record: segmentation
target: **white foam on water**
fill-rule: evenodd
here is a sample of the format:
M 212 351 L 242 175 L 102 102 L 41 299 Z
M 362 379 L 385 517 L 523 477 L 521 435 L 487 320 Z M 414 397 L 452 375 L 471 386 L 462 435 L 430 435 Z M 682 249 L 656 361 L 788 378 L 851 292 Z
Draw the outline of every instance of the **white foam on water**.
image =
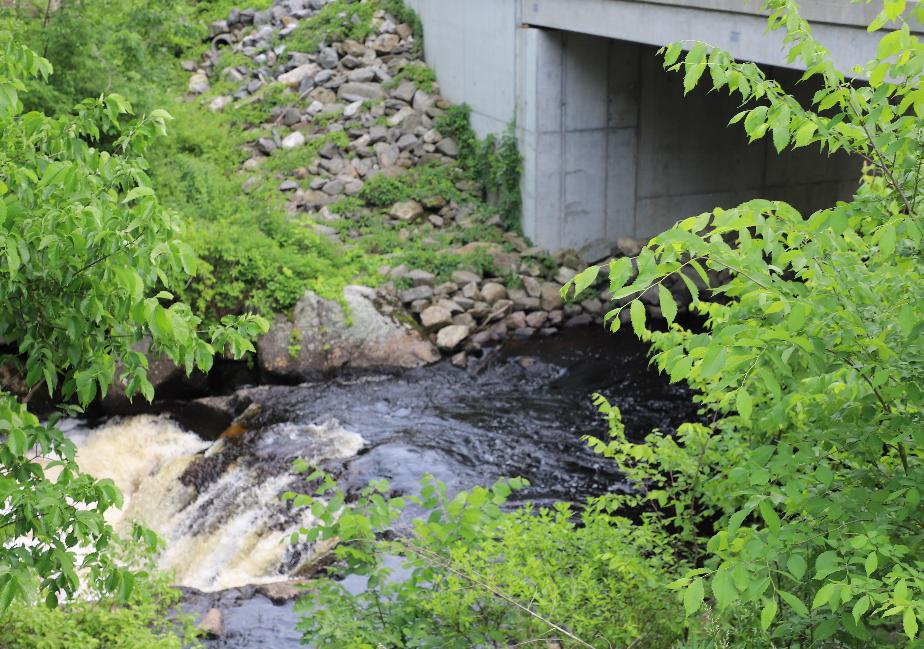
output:
M 288 578 L 284 566 L 288 564 L 292 573 L 317 558 L 318 549 L 301 548 L 298 556 L 291 560 L 290 534 L 303 527 L 310 527 L 314 522 L 308 511 L 286 512 L 280 509 L 280 495 L 290 487 L 292 478 L 287 465 L 234 462 L 199 494 L 194 487 L 182 484 L 179 478 L 197 457 L 219 451 L 225 441 L 206 442 L 168 418 L 147 415 L 113 420 L 95 429 L 73 427 L 68 433 L 78 447 L 77 460 L 82 470 L 100 478 L 111 478 L 125 494 L 123 510 L 107 512 L 107 518 L 119 532 L 126 533 L 135 519 L 148 526 L 164 539 L 167 545 L 159 560 L 159 567 L 175 574 L 175 584 L 211 591 Z M 266 432 L 269 439 L 282 443 L 286 440 L 303 440 L 306 461 L 352 457 L 365 444 L 361 436 L 344 429 L 333 419 L 319 426 L 285 424 Z

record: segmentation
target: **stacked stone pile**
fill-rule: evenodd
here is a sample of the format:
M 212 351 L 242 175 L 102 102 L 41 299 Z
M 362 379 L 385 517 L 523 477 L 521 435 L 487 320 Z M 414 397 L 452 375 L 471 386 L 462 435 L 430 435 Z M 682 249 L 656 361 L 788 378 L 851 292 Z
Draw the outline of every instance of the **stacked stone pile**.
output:
M 330 204 L 361 193 L 366 183 L 379 174 L 396 179 L 409 170 L 427 164 L 453 165 L 459 154 L 459 143 L 437 131 L 436 121 L 450 106 L 435 83 L 425 91 L 401 71 L 408 66 L 421 66 L 412 28 L 380 10 L 373 16 L 373 31 L 365 41 L 346 40 L 322 44 L 318 51 L 295 52 L 286 39 L 327 4 L 328 0 L 283 0 L 267 11 L 237 10 L 210 27 L 213 49 L 199 61 L 184 64 L 190 75 L 188 89 L 192 96 L 207 94 L 209 109 L 220 112 L 263 100 L 271 87 L 284 90 L 267 123 L 251 125 L 259 136 L 244 146 L 250 154 L 241 171 L 252 175 L 244 185 L 246 190 L 267 179 L 260 171 L 272 157 L 305 147 L 314 147 L 317 155 L 307 157 L 306 166 L 268 178 L 285 195 L 289 212 L 309 214 L 315 231 L 348 246 L 356 231 L 324 225 L 344 218 L 329 209 Z M 579 301 L 564 304 L 558 288 L 586 265 L 573 251 L 549 255 L 513 233 L 503 233 L 505 245 L 475 241 L 456 251 L 460 254 L 478 252 L 491 258 L 494 275 L 457 269 L 448 281 L 440 281 L 427 269 L 399 265 L 380 269 L 387 281 L 380 289 L 376 307 L 397 321 L 406 320 L 403 311 L 412 314 L 417 331 L 461 366 L 467 354 L 511 336 L 553 335 L 564 327 L 600 322 L 610 307 L 605 289 L 583 295 Z M 452 227 L 466 227 L 474 222 L 473 208 L 443 195 L 400 202 L 385 208 L 386 222 L 431 231 Z M 249 64 L 218 68 L 219 54 L 226 47 L 249 58 Z M 311 348 L 310 340 L 292 340 L 294 333 L 269 335 L 281 345 Z M 622 239 L 613 254 L 636 255 L 640 242 Z M 682 311 L 690 296 L 679 280 L 672 287 Z M 481 190 L 470 181 L 459 181 L 458 190 L 476 195 Z M 654 316 L 659 316 L 656 295 L 642 297 Z M 495 217 L 486 224 L 500 228 L 500 219 Z M 281 362 L 282 352 L 265 352 Z M 343 21 L 358 19 L 347 10 Z M 210 90 L 220 84 L 226 95 Z

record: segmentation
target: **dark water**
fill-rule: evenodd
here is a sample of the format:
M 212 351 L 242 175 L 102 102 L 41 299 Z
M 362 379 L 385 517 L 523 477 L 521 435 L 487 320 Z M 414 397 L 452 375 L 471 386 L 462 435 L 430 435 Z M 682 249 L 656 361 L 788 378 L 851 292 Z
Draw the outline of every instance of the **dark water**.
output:
M 306 450 L 280 432 L 290 425 L 317 425 L 335 418 L 347 430 L 361 434 L 366 443 L 358 456 L 326 464 L 346 489 L 358 489 L 374 478 L 387 478 L 396 492 L 414 491 L 422 474 L 431 473 L 456 491 L 507 476 L 522 476 L 532 484 L 516 498 L 544 503 L 559 500 L 579 502 L 592 495 L 626 488 L 614 463 L 592 453 L 581 439 L 582 435 L 607 436 L 606 424 L 591 402 L 592 393 L 600 392 L 621 408 L 628 434 L 639 438 L 655 428 L 668 431 L 696 415 L 687 389 L 670 385 L 649 367 L 644 347 L 629 334 L 611 335 L 596 327 L 567 330 L 563 336 L 513 343 L 471 362 L 465 371 L 446 363 L 401 374 L 340 378 L 297 386 L 264 387 L 247 392 L 246 400 L 260 403 L 259 411 L 232 450 L 235 462 L 263 463 L 278 470 Z M 298 646 L 291 603 L 275 606 L 251 588 L 187 597 L 187 609 L 199 612 L 216 605 L 225 612 L 225 634 L 209 642 L 209 646 L 236 649 L 267 647 L 284 649 Z

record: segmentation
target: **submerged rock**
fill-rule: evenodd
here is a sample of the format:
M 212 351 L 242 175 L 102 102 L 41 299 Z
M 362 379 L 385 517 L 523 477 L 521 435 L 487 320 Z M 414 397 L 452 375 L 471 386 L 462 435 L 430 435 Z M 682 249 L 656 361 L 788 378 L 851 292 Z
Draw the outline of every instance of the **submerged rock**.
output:
M 345 367 L 370 369 L 375 368 L 413 368 L 436 362 L 441 357 L 434 345 L 422 337 L 416 328 L 402 321 L 400 306 L 388 304 L 391 315 L 382 314 L 376 304 L 378 297 L 374 289 L 358 286 L 348 286 L 344 291 L 345 309 L 337 302 L 322 299 L 312 292 L 307 292 L 294 308 L 291 317 L 278 316 L 270 330 L 256 345 L 259 368 L 268 375 L 293 379 L 303 379 L 322 371 Z M 410 315 L 404 319 L 411 323 Z

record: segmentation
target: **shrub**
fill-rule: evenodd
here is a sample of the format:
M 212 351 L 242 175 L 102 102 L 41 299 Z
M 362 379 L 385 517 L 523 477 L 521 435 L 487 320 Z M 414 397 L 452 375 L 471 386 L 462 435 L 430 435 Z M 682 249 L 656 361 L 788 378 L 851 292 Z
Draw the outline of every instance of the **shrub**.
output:
M 0 618 L 0 645 L 7 649 L 165 649 L 195 649 L 202 646 L 197 640 L 198 633 L 191 616 L 176 614 L 182 593 L 170 586 L 170 576 L 155 571 L 152 556 L 131 543 L 119 545 L 119 553 L 136 575 L 133 591 L 126 601 L 118 601 L 104 592 L 90 592 L 88 597 L 64 603 L 55 609 L 16 601 Z
M 826 151 L 846 150 L 867 161 L 855 199 L 805 216 L 780 201 L 757 200 L 691 217 L 650 241 L 635 261 L 623 259 L 611 263 L 609 277 L 614 299 L 633 299 L 607 314 L 615 330 L 621 309 L 628 307 L 634 332 L 652 344 L 655 363 L 675 381 L 686 380 L 698 393 L 704 422 L 685 425 L 676 439 L 655 433 L 640 444 L 626 440 L 615 426 L 615 439 L 595 445 L 619 460 L 667 525 L 680 531 L 698 565 L 677 582 L 689 616 L 711 603 L 728 627 L 738 622 L 729 616 L 742 608 L 759 612 L 759 624 L 775 646 L 914 646 L 924 614 L 924 509 L 920 504 L 924 470 L 924 262 L 920 213 L 923 116 L 920 85 L 924 49 L 903 18 L 904 2 L 888 2 L 870 30 L 894 20 L 899 24 L 880 40 L 877 57 L 866 66 L 869 86 L 843 78 L 790 0 L 766 1 L 771 29 L 783 29 L 792 60 L 800 60 L 821 86 L 809 110 L 752 64 L 735 62 L 722 50 L 695 43 L 682 58 L 679 43 L 664 49 L 665 66 L 682 72 L 685 91 L 695 88 L 709 68 L 712 88 L 738 94 L 746 107 L 731 121 L 740 122 L 751 139 L 770 136 L 777 150 L 815 145 Z M 677 304 L 662 283 L 674 274 L 684 282 L 707 328 L 699 333 L 674 322 Z M 638 294 L 654 287 L 669 330 L 649 331 Z M 705 269 L 727 271 L 731 279 L 721 287 L 711 284 Z M 588 285 L 598 272 L 594 267 L 575 278 L 575 290 Z M 908 20 L 924 20 L 924 4 L 909 11 Z
M 322 524 L 306 533 L 308 540 L 345 539 L 334 551 L 337 560 L 331 578 L 316 581 L 296 607 L 303 615 L 299 626 L 305 633 L 305 640 L 318 647 L 437 647 L 506 646 L 555 638 L 563 647 L 612 646 L 664 648 L 680 635 L 683 618 L 664 589 L 667 559 L 640 549 L 642 538 L 623 521 L 598 510 L 586 510 L 575 523 L 575 514 L 566 504 L 535 510 L 530 507 L 508 513 L 500 511 L 512 489 L 524 485 L 520 480 L 499 481 L 491 489 L 478 488 L 449 497 L 443 484 L 429 477 L 423 479 L 420 497 L 384 499 L 388 484 L 378 482 L 365 490 L 358 501 L 345 509 L 343 495 L 329 478 L 317 472 L 308 479 L 322 481 L 312 497 L 287 494 L 298 505 L 310 506 Z M 426 518 L 415 518 L 411 533 L 384 540 L 375 535 L 394 523 L 408 503 L 423 508 Z M 334 577 L 344 573 L 362 575 L 369 580 L 365 592 L 351 595 Z M 386 557 L 399 557 L 407 576 L 394 579 Z

